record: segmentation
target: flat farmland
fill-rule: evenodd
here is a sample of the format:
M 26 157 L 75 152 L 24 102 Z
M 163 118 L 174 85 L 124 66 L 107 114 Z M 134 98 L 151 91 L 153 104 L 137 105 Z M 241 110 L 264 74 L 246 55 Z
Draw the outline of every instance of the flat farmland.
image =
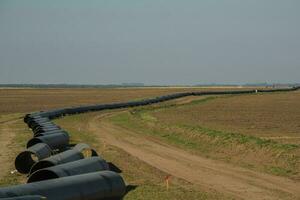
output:
M 229 164 L 233 166 L 238 166 L 242 168 L 277 176 L 287 177 L 296 181 L 295 186 L 299 187 L 300 173 L 300 151 L 299 138 L 300 128 L 299 124 L 300 116 L 300 92 L 292 92 L 290 93 L 284 93 L 216 96 L 204 97 L 189 97 L 178 100 L 170 101 L 166 103 L 139 108 L 135 108 L 127 112 L 120 113 L 109 118 L 108 122 L 121 127 L 125 130 L 130 130 L 146 137 L 154 138 L 176 147 L 183 149 L 193 155 L 197 155 Z M 197 166 L 197 163 L 190 162 L 188 167 L 184 170 L 189 170 L 193 165 Z M 195 167 L 191 172 L 196 171 L 200 168 Z M 223 184 L 228 184 L 231 182 L 226 180 Z M 226 178 L 219 178 L 220 183 Z
M 73 106 L 94 104 L 101 103 L 109 103 L 114 102 L 125 101 L 155 96 L 165 94 L 172 92 L 178 92 L 186 90 L 184 89 L 168 89 L 164 88 L 160 89 L 148 89 L 0 89 L 0 114 L 12 113 L 16 112 L 19 113 L 30 112 L 42 110 L 47 110 L 56 108 L 60 108 Z
M 299 121 L 300 107 L 300 92 L 264 94 L 187 97 L 153 105 L 126 109 L 112 110 L 82 114 L 57 119 L 54 121 L 71 134 L 71 143 L 85 142 L 91 145 L 105 159 L 118 167 L 128 186 L 128 192 L 124 199 L 227 199 L 299 199 L 300 163 Z M 0 89 L 0 160 L 2 164 L 0 168 L 0 185 L 11 185 L 25 182 L 27 178 L 14 171 L 13 163 L 16 155 L 23 150 L 27 140 L 31 137 L 31 132 L 22 121 L 24 113 L 49 109 L 92 104 L 117 102 L 141 99 L 184 91 L 240 90 L 242 88 L 177 88 L 125 88 L 101 89 Z M 167 190 L 165 178 L 170 177 L 170 188 Z
M 95 104 L 102 103 L 108 103 L 126 101 L 140 99 L 173 93 L 186 91 L 229 90 L 237 90 L 241 88 L 222 88 L 224 87 L 216 88 L 194 88 L 172 87 L 159 87 L 155 88 L 120 88 L 98 89 L 88 89 L 90 88 L 82 89 L 14 89 L 0 88 L 0 114 L 13 113 L 20 113 L 29 112 L 74 106 Z M 243 88 L 247 90 L 252 88 Z
M 24 113 L 74 106 L 118 102 L 141 99 L 178 92 L 188 91 L 211 90 L 208 88 L 189 88 L 176 87 L 172 88 L 121 88 L 99 89 L 57 89 L 1 88 L 0 95 L 0 186 L 7 186 L 25 183 L 27 178 L 23 175 L 15 171 L 14 164 L 15 157 L 25 148 L 27 142 L 32 136 L 31 130 L 23 123 Z M 126 199 L 150 199 L 154 197 L 157 199 L 183 199 L 187 197 L 191 199 L 230 199 L 230 197 L 214 191 L 196 187 L 183 180 L 172 178 L 172 188 L 167 192 L 164 179 L 167 174 L 156 168 L 150 166 L 119 148 L 106 144 L 98 140 L 98 136 L 93 134 L 86 126 L 88 121 L 93 119 L 93 114 L 77 115 L 68 117 L 57 120 L 71 135 L 72 142 L 86 142 L 90 144 L 106 159 L 110 162 L 116 163 L 119 168 L 124 171 L 127 183 L 133 191 L 126 195 Z M 225 90 L 228 88 L 216 88 L 212 90 Z M 230 88 L 234 90 L 239 88 Z
M 167 109 L 161 112 L 154 112 L 153 115 L 158 121 L 168 124 L 176 124 L 195 125 L 210 128 L 234 132 L 282 141 L 296 143 L 300 143 L 300 92 L 292 92 L 290 93 L 262 94 L 252 95 L 229 96 L 217 98 L 205 103 L 187 107 L 178 107 L 175 109 Z

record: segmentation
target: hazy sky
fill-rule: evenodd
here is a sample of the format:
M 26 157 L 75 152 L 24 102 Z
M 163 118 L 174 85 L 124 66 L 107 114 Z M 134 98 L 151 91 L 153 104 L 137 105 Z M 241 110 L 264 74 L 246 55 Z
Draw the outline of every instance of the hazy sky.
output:
M 179 84 L 218 83 L 289 82 L 300 82 L 300 0 L 294 0 L 80 0 L 0 0 L 0 83 L 56 83 L 101 84 L 132 82 L 142 82 L 148 84 Z

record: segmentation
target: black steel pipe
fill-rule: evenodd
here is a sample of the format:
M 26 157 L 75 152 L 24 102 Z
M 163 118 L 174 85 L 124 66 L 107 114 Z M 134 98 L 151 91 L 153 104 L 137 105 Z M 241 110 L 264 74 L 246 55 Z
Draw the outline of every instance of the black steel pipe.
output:
M 77 144 L 72 148 L 77 150 L 78 150 L 78 151 L 83 153 L 85 156 L 86 157 L 98 156 L 97 152 L 88 145 L 84 143 L 79 143 Z
M 58 154 L 52 156 L 48 158 L 42 160 L 38 162 L 33 165 L 30 171 L 30 175 L 31 174 L 38 170 L 50 167 L 57 165 L 66 163 L 82 159 L 84 158 L 84 156 L 81 152 L 71 149 L 73 150 L 68 150 Z
M 33 131 L 34 134 L 45 132 L 47 131 L 58 130 L 61 128 L 59 127 L 41 127 L 37 128 L 34 130 Z
M 27 123 L 29 123 L 27 122 L 33 119 L 43 118 L 45 118 L 40 115 L 41 112 L 37 112 L 35 113 L 26 114 L 24 118 L 24 122 Z
M 125 103 L 117 103 L 87 106 L 83 106 L 79 107 L 62 109 L 51 110 L 46 112 L 39 112 L 30 114 L 25 116 L 24 120 L 28 125 L 33 128 L 34 135 L 39 137 L 34 138 L 28 142 L 28 147 L 37 143 L 44 142 L 48 144 L 52 149 L 58 148 L 63 140 L 58 138 L 54 139 L 54 135 L 59 134 L 65 135 L 58 131 L 62 130 L 57 126 L 55 124 L 49 123 L 49 120 L 68 114 L 73 114 L 86 112 L 93 111 L 97 111 L 107 109 L 113 109 L 145 105 L 157 103 L 186 96 L 195 95 L 213 95 L 248 94 L 260 92 L 262 93 L 273 92 L 292 91 L 300 89 L 299 86 L 291 88 L 283 89 L 257 90 L 243 90 L 229 91 L 195 92 L 191 92 L 172 94 L 144 100 L 127 102 Z M 96 155 L 97 154 L 93 149 L 87 148 L 82 144 L 73 148 L 73 149 L 40 161 L 33 166 L 31 171 L 34 172 L 34 167 L 38 168 L 36 170 L 40 168 L 49 167 L 48 165 L 52 166 L 77 160 L 85 157 L 85 151 L 90 152 L 88 156 Z
M 107 162 L 103 159 L 99 157 L 91 157 L 89 158 L 81 159 L 76 161 L 58 165 L 51 167 L 38 170 L 31 174 L 27 182 L 28 183 L 46 180 L 57 178 L 82 174 L 94 172 L 99 171 L 109 170 L 109 166 Z
M 37 126 L 36 128 L 32 129 L 34 134 L 35 134 L 48 131 L 54 130 L 58 130 L 62 129 L 58 126 L 50 125 L 48 126 Z
M 156 103 L 173 99 L 187 96 L 196 95 L 211 95 L 234 94 L 241 94 L 261 92 L 269 92 L 288 91 L 292 91 L 300 89 L 299 85 L 291 88 L 276 89 L 266 90 L 247 90 L 225 91 L 214 91 L 192 92 L 186 92 L 167 95 L 138 101 L 133 101 L 124 103 L 120 103 L 104 104 L 88 106 L 84 106 L 69 108 L 52 110 L 45 112 L 39 112 L 30 114 L 25 116 L 24 120 L 26 123 L 29 119 L 40 118 L 45 118 L 52 119 L 68 114 L 74 114 L 87 112 L 92 111 L 97 111 L 107 109 L 113 109 L 129 107 L 144 105 Z
M 81 159 L 90 157 L 95 156 L 97 156 L 97 153 L 87 145 L 85 144 L 77 144 L 73 149 L 62 152 L 47 158 L 38 162 L 33 165 L 30 171 L 30 175 L 31 174 L 38 170 L 66 163 L 76 161 Z M 81 148 L 81 147 L 85 147 L 86 148 Z M 78 146 L 77 148 L 75 147 Z
M 45 112 L 41 112 L 39 115 L 43 117 L 46 117 L 50 119 L 53 119 L 64 115 L 66 111 L 66 109 L 57 109 L 53 110 L 50 110 Z
M 32 124 L 40 122 L 46 122 L 51 121 L 47 118 L 31 118 L 27 119 L 27 120 L 26 124 L 30 127 Z
M 66 133 L 52 133 L 54 134 L 44 135 L 46 136 L 35 137 L 31 139 L 27 142 L 27 148 L 28 148 L 38 143 L 44 143 L 48 144 L 51 149 L 54 150 L 62 150 L 66 148 L 68 146 L 69 142 L 69 135 Z
M 69 134 L 67 132 L 61 129 L 57 130 L 54 130 L 40 133 L 34 134 L 34 137 L 38 137 L 52 134 L 58 133 L 62 133 Z
M 44 118 L 45 119 L 33 120 L 27 123 L 28 127 L 33 128 L 31 129 L 35 128 L 35 126 L 42 124 L 50 123 L 54 123 L 52 122 L 48 119 Z
M 97 172 L 79 175 L 65 177 L 57 179 L 54 179 L 26 184 L 2 188 L 0 188 L 0 198 L 4 198 L 25 195 L 38 195 L 45 196 L 49 200 L 97 200 L 118 198 L 122 198 L 125 194 L 126 190 L 126 186 L 122 177 L 118 174 L 114 172 L 110 171 L 100 171 L 102 172 Z
M 47 200 L 47 198 L 42 196 L 36 195 L 27 195 L 25 196 L 12 197 L 6 198 L 0 198 L 0 200 Z
M 42 133 L 44 132 L 56 130 L 60 130 L 61 128 L 57 126 L 49 126 L 45 127 L 43 126 L 40 126 L 36 127 L 34 130 L 33 128 L 33 133 L 36 134 Z
M 42 122 L 34 122 L 29 124 L 31 129 L 34 130 L 38 128 L 39 127 L 46 127 L 53 126 L 57 127 L 57 125 L 50 121 L 46 121 Z
M 48 157 L 51 156 L 52 152 L 51 148 L 46 144 L 44 143 L 39 143 L 30 147 L 18 155 L 15 160 L 15 168 L 16 168 L 18 172 L 25 174 L 30 172 L 31 167 L 38 161 Z

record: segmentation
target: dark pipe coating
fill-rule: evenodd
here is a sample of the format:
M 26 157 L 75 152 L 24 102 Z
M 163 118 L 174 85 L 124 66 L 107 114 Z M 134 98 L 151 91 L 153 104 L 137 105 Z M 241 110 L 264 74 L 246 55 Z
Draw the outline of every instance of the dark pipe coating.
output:
M 109 170 L 109 166 L 107 162 L 99 157 L 91 157 L 89 158 L 81 159 L 76 161 L 58 165 L 51 167 L 38 170 L 33 173 L 29 178 L 27 182 L 29 183 L 34 182 L 51 179 L 82 174 L 94 172 L 98 171 Z
M 68 146 L 69 142 L 69 135 L 65 132 L 63 133 L 55 133 L 43 136 L 32 138 L 32 139 L 28 141 L 27 145 L 27 149 L 28 148 L 38 143 L 44 143 L 48 144 L 51 149 L 54 150 L 58 149 L 60 150 L 64 149 Z
M 30 147 L 18 155 L 15 160 L 15 166 L 18 172 L 25 174 L 30 172 L 31 167 L 38 161 L 48 157 L 51 156 L 52 152 L 52 151 L 48 145 L 44 143 L 39 143 Z
M 0 188 L 0 198 L 4 198 L 20 196 L 25 195 L 39 195 L 47 197 L 48 200 L 97 200 L 117 198 L 121 198 L 125 195 L 126 187 L 124 182 L 121 176 L 114 172 L 108 171 L 102 171 L 100 172 L 96 172 L 85 174 L 66 177 L 25 184 L 21 185 Z

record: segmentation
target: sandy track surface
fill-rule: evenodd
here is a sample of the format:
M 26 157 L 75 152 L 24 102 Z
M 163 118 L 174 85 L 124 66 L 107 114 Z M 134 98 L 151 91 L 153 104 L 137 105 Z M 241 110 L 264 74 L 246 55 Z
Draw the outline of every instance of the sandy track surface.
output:
M 247 199 L 300 199 L 300 183 L 289 179 L 256 172 L 246 169 L 238 167 L 225 163 L 198 156 L 164 143 L 158 140 L 109 123 L 102 119 L 108 114 L 99 114 L 88 123 L 89 130 L 97 134 L 98 138 L 106 143 L 117 147 L 125 151 L 143 161 L 173 176 L 183 179 L 196 185 L 210 189 L 214 189 L 225 194 L 228 194 L 236 198 Z

